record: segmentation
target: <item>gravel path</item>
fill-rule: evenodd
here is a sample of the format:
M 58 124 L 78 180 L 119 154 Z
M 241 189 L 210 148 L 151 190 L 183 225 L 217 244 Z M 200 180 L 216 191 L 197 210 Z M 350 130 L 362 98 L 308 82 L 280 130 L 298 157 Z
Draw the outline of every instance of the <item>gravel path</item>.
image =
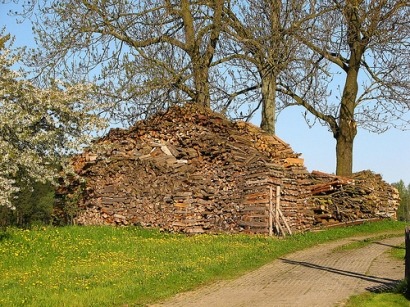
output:
M 335 247 L 366 238 L 360 237 L 346 239 L 324 244 L 288 255 L 243 276 L 238 279 L 218 282 L 197 290 L 180 294 L 164 302 L 152 306 L 195 307 L 231 307 L 294 306 L 316 307 L 325 306 L 343 306 L 343 302 L 352 295 L 367 291 L 379 291 L 392 286 L 404 277 L 404 261 L 392 259 L 386 252 L 404 242 L 404 235 L 397 237 L 376 241 L 362 248 L 346 251 L 335 251 Z

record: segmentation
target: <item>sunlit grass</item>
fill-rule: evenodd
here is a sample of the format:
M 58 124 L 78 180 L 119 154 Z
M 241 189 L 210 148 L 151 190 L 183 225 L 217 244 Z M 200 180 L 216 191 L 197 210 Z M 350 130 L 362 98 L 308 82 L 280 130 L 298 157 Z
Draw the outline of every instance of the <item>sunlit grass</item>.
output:
M 404 262 L 405 256 L 405 245 L 404 243 L 400 245 L 396 247 L 398 248 L 393 248 L 390 252 L 392 257 L 396 259 L 403 260 Z
M 379 294 L 371 293 L 366 293 L 361 295 L 352 297 L 347 303 L 344 307 L 410 307 L 410 302 L 403 295 L 394 293 L 383 293 Z
M 395 288 L 383 293 L 369 293 L 369 292 L 354 296 L 350 297 L 344 306 L 347 307 L 406 307 L 410 306 L 410 301 L 406 298 L 405 294 L 407 287 L 407 283 L 403 280 Z
M 7 235 L 0 236 L 0 306 L 99 306 L 140 305 L 147 304 L 215 280 L 234 277 L 244 272 L 258 267 L 285 254 L 331 240 L 350 236 L 389 230 L 394 231 L 404 231 L 404 223 L 387 221 L 314 233 L 301 234 L 283 239 L 260 236 L 232 235 L 210 235 L 188 236 L 177 234 L 162 233 L 156 230 L 148 230 L 132 227 L 125 228 L 103 227 L 71 227 L 57 228 L 49 227 L 30 230 L 9 229 Z

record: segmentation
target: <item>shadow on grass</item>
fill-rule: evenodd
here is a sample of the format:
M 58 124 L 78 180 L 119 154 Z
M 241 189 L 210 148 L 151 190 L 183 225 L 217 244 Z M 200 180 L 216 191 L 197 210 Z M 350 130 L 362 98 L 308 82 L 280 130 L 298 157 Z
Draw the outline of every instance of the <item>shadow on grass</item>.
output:
M 0 230 L 0 242 L 6 239 L 12 238 L 11 237 L 10 233 L 9 233 L 6 231 Z

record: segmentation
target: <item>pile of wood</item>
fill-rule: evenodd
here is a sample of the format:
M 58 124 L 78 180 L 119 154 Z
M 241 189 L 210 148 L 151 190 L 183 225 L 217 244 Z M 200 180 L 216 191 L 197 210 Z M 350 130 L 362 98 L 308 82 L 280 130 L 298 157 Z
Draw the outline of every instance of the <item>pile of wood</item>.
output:
M 396 218 L 396 212 L 400 201 L 398 192 L 394 187 L 382 180 L 381 176 L 370 171 L 364 171 L 353 174 L 352 178 L 347 178 L 314 171 L 311 175 L 312 182 L 311 191 L 311 195 L 308 200 L 314 211 L 315 215 L 315 225 L 325 226 L 334 224 L 351 222 L 361 220 L 380 218 Z
M 268 209 L 264 203 L 251 203 L 248 197 L 258 190 L 268 191 L 270 186 L 282 186 L 282 209 L 284 214 L 288 216 L 288 223 L 293 229 L 302 230 L 308 227 L 305 222 L 312 217 L 304 217 L 304 202 L 300 196 L 307 193 L 307 171 L 303 165 L 303 161 L 285 142 L 274 136 L 268 135 L 252 124 L 241 122 L 231 122 L 221 115 L 193 105 L 186 107 L 175 107 L 166 112 L 155 116 L 147 120 L 137 122 L 135 126 L 128 130 L 115 129 L 110 131 L 108 135 L 102 138 L 91 148 L 73 159 L 73 168 L 79 177 L 69 185 L 59 190 L 69 200 L 80 193 L 79 210 L 74 219 L 77 224 L 109 224 L 153 226 L 172 231 L 180 231 L 193 233 L 212 232 L 237 232 L 241 231 L 256 232 L 265 232 L 268 228 Z
M 282 234 L 308 230 L 317 225 L 352 218 L 362 218 L 374 214 L 374 210 L 367 214 L 367 201 L 357 208 L 356 200 L 345 200 L 346 195 L 364 201 L 361 196 L 378 199 L 383 194 L 360 194 L 356 192 L 341 192 L 340 187 L 346 188 L 351 180 L 309 173 L 303 165 L 303 160 L 284 142 L 275 136 L 268 135 L 252 124 L 227 120 L 224 116 L 194 105 L 174 107 L 165 112 L 143 121 L 138 122 L 129 130 L 113 129 L 82 154 L 73 158 L 73 168 L 77 176 L 59 189 L 61 201 L 59 216 L 67 216 L 67 208 L 71 209 L 69 215 L 75 223 L 85 225 L 137 225 L 160 228 L 169 231 L 192 233 L 238 232 Z M 378 213 L 390 211 L 379 205 Z M 358 187 L 349 185 L 349 191 Z M 342 207 L 341 203 L 354 203 Z

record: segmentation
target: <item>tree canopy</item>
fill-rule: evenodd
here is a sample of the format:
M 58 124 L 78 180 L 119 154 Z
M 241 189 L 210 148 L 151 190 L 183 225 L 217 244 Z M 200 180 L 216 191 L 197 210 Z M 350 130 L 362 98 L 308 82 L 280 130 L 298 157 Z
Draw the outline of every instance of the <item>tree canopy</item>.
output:
M 337 175 L 351 175 L 353 168 L 353 146 L 358 127 L 380 133 L 391 127 L 400 127 L 409 123 L 402 117 L 410 108 L 409 82 L 410 50 L 409 46 L 410 8 L 408 0 L 332 0 L 320 1 L 214 0 L 182 1 L 160 0 L 139 1 L 121 0 L 102 0 L 22 1 L 25 5 L 22 15 L 34 14 L 33 25 L 39 49 L 33 50 L 27 62 L 37 69 L 37 81 L 48 81 L 50 75 L 71 82 L 81 82 L 91 78 L 96 85 L 93 95 L 113 117 L 132 123 L 141 118 L 173 104 L 196 103 L 219 110 L 227 110 L 246 119 L 253 114 L 255 108 L 262 107 L 262 128 L 273 134 L 277 107 L 302 106 L 306 109 L 305 117 L 313 119 L 328 127 L 336 141 Z
M 39 77 L 51 74 L 77 83 L 93 75 L 93 81 L 99 85 L 99 100 L 109 102 L 108 112 L 116 118 L 132 124 L 138 119 L 174 104 L 193 102 L 209 107 L 211 103 L 211 96 L 215 95 L 217 79 L 212 77 L 212 67 L 221 29 L 224 0 L 206 1 L 172 1 L 168 0 L 154 1 L 98 1 L 67 1 L 33 1 L 25 13 L 36 13 L 39 20 L 34 22 L 34 30 L 42 50 L 33 51 L 29 64 L 38 68 Z
M 336 155 L 337 159 L 336 174 L 341 175 L 351 175 L 353 166 L 353 145 L 358 126 L 374 132 L 382 132 L 392 126 L 409 123 L 401 116 L 410 110 L 410 81 L 408 72 L 410 67 L 410 5 L 408 1 L 384 0 L 356 0 L 336 1 L 319 1 L 311 6 L 315 22 L 307 21 L 311 26 L 302 33 L 296 33 L 298 40 L 330 64 L 329 69 L 323 76 L 331 76 L 333 72 L 340 73 L 344 76 L 344 81 L 334 103 L 328 99 L 320 101 L 308 100 L 294 93 L 291 88 L 282 90 L 286 94 L 294 97 L 296 103 L 302 106 L 315 117 L 328 126 L 336 140 Z
M 292 0 L 284 1 L 239 0 L 241 1 L 231 1 L 231 5 L 225 9 L 223 35 L 221 52 L 226 55 L 224 59 L 229 59 L 228 65 L 232 76 L 232 81 L 236 86 L 236 92 L 230 93 L 231 97 L 239 99 L 228 99 L 227 103 L 230 104 L 233 100 L 236 104 L 243 95 L 249 104 L 250 99 L 254 100 L 249 114 L 253 114 L 254 110 L 261 107 L 261 128 L 270 134 L 275 134 L 275 126 L 277 111 L 288 105 L 292 97 L 281 94 L 280 87 L 291 88 L 293 92 L 310 100 L 319 100 L 324 96 L 323 84 L 316 82 L 321 66 L 319 64 L 320 56 L 310 51 L 297 40 L 297 34 L 302 35 L 310 23 L 301 23 L 300 20 L 310 20 L 314 18 L 308 9 L 309 1 Z

